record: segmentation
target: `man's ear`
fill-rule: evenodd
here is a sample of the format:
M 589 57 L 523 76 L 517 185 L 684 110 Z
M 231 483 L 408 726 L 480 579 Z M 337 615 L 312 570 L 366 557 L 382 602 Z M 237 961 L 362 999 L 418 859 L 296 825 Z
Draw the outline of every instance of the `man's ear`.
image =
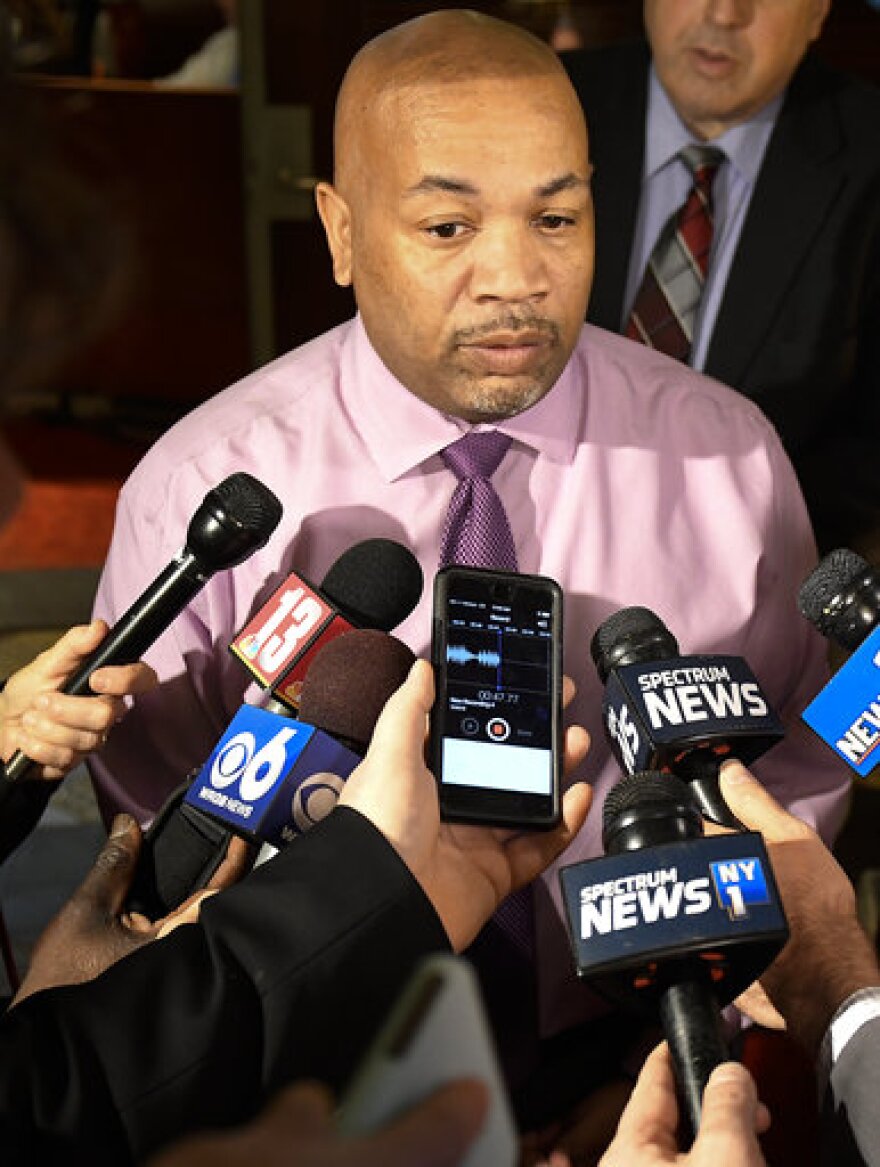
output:
M 334 279 L 339 286 L 350 286 L 352 281 L 351 216 L 350 209 L 346 201 L 332 185 L 326 182 L 319 182 L 315 188 L 316 206 L 326 234 L 332 259 Z
M 831 5 L 831 0 L 815 0 L 813 16 L 813 26 L 812 30 L 811 41 L 818 39 L 822 31 L 826 19 L 829 13 Z

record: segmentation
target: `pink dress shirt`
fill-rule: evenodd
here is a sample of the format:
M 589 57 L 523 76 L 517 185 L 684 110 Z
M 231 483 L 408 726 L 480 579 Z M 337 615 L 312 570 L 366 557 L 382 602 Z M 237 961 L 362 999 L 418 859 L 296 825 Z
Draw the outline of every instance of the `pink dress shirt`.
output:
M 537 405 L 497 426 L 514 439 L 493 480 L 509 516 L 521 571 L 546 574 L 560 582 L 565 592 L 565 666 L 579 690 L 567 717 L 588 727 L 593 745 L 580 775 L 594 786 L 594 808 L 561 864 L 601 854 L 601 808 L 607 788 L 620 776 L 603 737 L 600 714 L 601 688 L 589 654 L 589 641 L 598 624 L 623 605 L 649 606 L 667 623 L 685 653 L 723 652 L 745 656 L 787 727 L 789 735 L 754 768 L 769 790 L 829 839 L 842 821 L 849 781 L 841 765 L 799 721 L 799 713 L 827 679 L 825 644 L 796 610 L 795 593 L 816 558 L 810 525 L 793 471 L 770 423 L 751 401 L 649 349 L 586 324 L 572 358 L 555 386 Z M 357 317 L 253 374 L 201 406 L 162 437 L 139 465 L 121 491 L 113 539 L 95 610 L 112 624 L 182 546 L 189 519 L 208 489 L 236 470 L 247 470 L 266 483 L 285 505 L 282 521 L 266 547 L 234 570 L 217 574 L 146 656 L 163 682 L 158 691 L 139 699 L 93 767 L 104 809 L 126 809 L 145 820 L 208 753 L 242 700 L 259 696 L 226 644 L 293 568 L 316 583 L 345 548 L 369 536 L 395 538 L 413 549 L 426 574 L 422 602 L 397 632 L 418 654 L 427 654 L 430 641 L 430 583 L 438 565 L 439 533 L 456 480 L 438 453 L 468 427 L 416 398 L 384 368 Z M 594 997 L 574 979 L 554 866 L 543 878 L 549 895 L 536 898 L 542 1030 L 553 1033 L 595 1012 Z

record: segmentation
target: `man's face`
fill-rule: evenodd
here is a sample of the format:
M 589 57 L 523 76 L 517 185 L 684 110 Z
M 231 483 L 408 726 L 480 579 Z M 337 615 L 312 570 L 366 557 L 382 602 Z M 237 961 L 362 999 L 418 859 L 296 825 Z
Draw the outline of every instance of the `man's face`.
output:
M 818 37 L 831 0 L 645 0 L 644 18 L 658 76 L 683 121 L 702 139 L 711 139 L 752 116 L 785 88 L 810 43 Z
M 586 141 L 577 101 L 564 78 L 552 76 L 510 80 L 498 79 L 422 84 L 385 95 L 363 144 L 356 176 L 345 188 L 345 204 L 336 196 L 336 213 L 348 217 L 348 229 L 336 234 L 327 226 L 338 281 L 352 284 L 366 330 L 382 361 L 410 391 L 443 412 L 475 422 L 509 417 L 533 405 L 552 387 L 567 362 L 583 324 L 593 268 L 593 229 Z

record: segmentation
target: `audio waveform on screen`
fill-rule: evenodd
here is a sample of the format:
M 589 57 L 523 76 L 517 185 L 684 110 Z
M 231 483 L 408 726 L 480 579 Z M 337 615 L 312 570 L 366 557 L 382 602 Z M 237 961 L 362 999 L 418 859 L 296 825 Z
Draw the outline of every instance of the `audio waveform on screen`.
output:
M 447 650 L 447 663 L 463 665 L 472 662 L 484 667 L 497 668 L 501 663 L 501 655 L 496 650 L 479 650 L 475 652 L 462 645 L 448 645 Z

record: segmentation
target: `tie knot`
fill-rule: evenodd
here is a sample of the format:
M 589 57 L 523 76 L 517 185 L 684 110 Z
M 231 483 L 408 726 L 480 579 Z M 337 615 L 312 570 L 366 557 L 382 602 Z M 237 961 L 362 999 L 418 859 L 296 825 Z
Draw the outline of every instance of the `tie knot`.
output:
M 691 143 L 680 152 L 679 156 L 692 172 L 695 185 L 704 189 L 710 188 L 718 169 L 725 158 L 724 152 L 716 147 Z
M 511 437 L 496 430 L 488 431 L 471 431 L 441 451 L 441 456 L 459 480 L 474 478 L 490 479 L 500 463 L 511 443 Z

